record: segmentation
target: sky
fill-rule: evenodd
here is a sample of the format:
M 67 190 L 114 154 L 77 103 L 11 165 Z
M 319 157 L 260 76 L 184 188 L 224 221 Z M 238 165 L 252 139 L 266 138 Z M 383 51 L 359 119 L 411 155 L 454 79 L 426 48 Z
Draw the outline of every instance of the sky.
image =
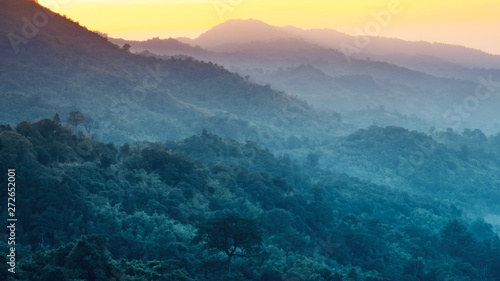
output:
M 138 40 L 143 40 L 155 37 L 165 38 L 174 37 L 187 37 L 194 38 L 218 24 L 230 19 L 257 19 L 272 25 L 281 26 L 291 25 L 307 29 L 312 28 L 330 28 L 353 35 L 359 35 L 367 30 L 375 35 L 398 38 L 414 41 L 424 41 L 457 44 L 482 50 L 486 52 L 500 55 L 500 1 L 494 0 L 318 0 L 155 0 L 39 0 L 39 3 L 69 17 L 90 29 L 106 33 L 111 37 Z M 376 23 L 380 29 L 370 29 Z

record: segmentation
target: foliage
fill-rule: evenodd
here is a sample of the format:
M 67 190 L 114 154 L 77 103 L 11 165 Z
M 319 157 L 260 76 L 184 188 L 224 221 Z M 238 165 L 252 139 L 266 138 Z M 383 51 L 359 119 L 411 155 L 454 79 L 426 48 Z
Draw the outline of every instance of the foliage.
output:
M 262 243 L 261 231 L 258 227 L 257 221 L 253 219 L 241 218 L 232 214 L 227 214 L 222 217 L 212 218 L 198 226 L 197 234 L 194 241 L 204 242 L 204 247 L 210 250 L 214 250 L 222 252 L 227 255 L 228 274 L 231 275 L 231 261 L 233 257 L 252 257 L 258 254 Z
M 65 121 L 69 124 L 72 125 L 75 129 L 75 133 L 78 134 L 78 125 L 83 124 L 85 124 L 86 120 L 83 114 L 79 111 L 71 111 L 67 120 Z
M 20 185 L 18 206 L 23 209 L 18 218 L 23 230 L 19 235 L 27 256 L 33 256 L 20 264 L 19 280 L 56 280 L 76 279 L 99 280 L 280 280 L 407 280 L 443 280 L 451 278 L 464 278 L 493 280 L 498 277 L 500 241 L 492 226 L 483 220 L 471 220 L 463 215 L 463 202 L 450 197 L 445 201 L 430 197 L 423 192 L 408 193 L 383 185 L 379 185 L 320 168 L 329 156 L 318 151 L 334 146 L 332 142 L 326 143 L 301 164 L 285 155 L 279 157 L 251 142 L 239 143 L 207 132 L 174 142 L 125 144 L 118 149 L 112 144 L 104 144 L 85 135 L 77 140 L 70 128 L 57 122 L 55 118 L 23 123 L 0 132 L 0 157 L 9 160 L 1 164 L 16 168 Z M 404 153 L 414 138 L 424 141 L 431 140 L 427 136 L 395 128 L 370 128 L 373 134 L 362 131 L 340 140 L 349 151 L 358 149 L 368 156 L 381 146 L 372 146 L 368 143 L 393 142 L 396 153 Z M 452 157 L 455 150 L 444 141 L 434 145 Z M 455 157 L 457 169 L 471 164 Z M 483 146 L 485 150 L 494 151 L 487 141 Z M 80 144 L 85 143 L 89 149 L 82 152 Z

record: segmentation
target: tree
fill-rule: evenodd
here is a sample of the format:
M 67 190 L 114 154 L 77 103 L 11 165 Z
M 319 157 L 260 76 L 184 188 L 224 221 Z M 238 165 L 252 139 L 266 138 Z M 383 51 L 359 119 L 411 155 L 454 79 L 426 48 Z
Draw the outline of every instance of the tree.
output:
M 455 219 L 447 224 L 441 233 L 442 245 L 444 249 L 451 255 L 461 257 L 471 255 L 470 248 L 474 246 L 475 242 L 470 232 L 468 232 L 466 228 Z
M 36 157 L 34 156 L 32 143 L 24 136 L 18 133 L 11 131 L 6 130 L 1 132 L 0 133 L 0 163 L 2 167 L 4 166 L 16 167 L 21 161 L 29 159 L 35 159 Z
M 228 274 L 231 274 L 231 261 L 233 257 L 248 257 L 257 256 L 260 251 L 260 247 L 262 243 L 262 232 L 256 220 L 249 218 L 242 218 L 233 214 L 227 214 L 221 217 L 213 218 L 199 225 L 197 233 L 194 242 L 203 242 L 206 249 L 215 252 L 224 252 L 227 256 L 227 260 Z
M 127 44 L 125 44 L 122 46 L 122 50 L 129 51 L 130 51 L 131 45 Z
M 311 152 L 307 155 L 307 164 L 311 167 L 316 167 L 318 165 L 320 156 L 321 155 Z
M 83 114 L 79 111 L 71 111 L 71 112 L 67 120 L 65 121 L 68 123 L 74 127 L 75 127 L 75 134 L 79 135 L 78 134 L 78 129 L 77 131 L 78 125 L 79 125 L 86 122 L 86 120 Z
M 66 258 L 66 268 L 71 268 L 79 272 L 81 277 L 85 277 L 89 281 L 106 280 L 106 274 L 110 267 L 110 256 L 107 247 L 107 237 L 100 235 L 91 235 L 87 236 L 82 236 L 77 242 L 69 253 Z
M 59 125 L 61 120 L 60 119 L 59 115 L 60 114 L 56 113 L 53 118 L 53 120 L 54 124 Z

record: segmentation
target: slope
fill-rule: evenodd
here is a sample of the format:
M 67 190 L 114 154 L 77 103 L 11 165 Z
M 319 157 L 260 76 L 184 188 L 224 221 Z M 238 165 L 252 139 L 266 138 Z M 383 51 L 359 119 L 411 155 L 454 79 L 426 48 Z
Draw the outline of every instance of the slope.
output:
M 492 119 L 500 102 L 496 96 L 488 92 L 479 100 L 475 90 L 500 72 L 494 69 L 471 69 L 456 63 L 449 63 L 444 59 L 437 59 L 430 55 L 412 55 L 374 54 L 367 52 L 365 57 L 355 56 L 346 56 L 340 51 L 316 39 L 324 35 L 331 35 L 328 40 L 343 42 L 348 36 L 331 30 L 303 30 L 291 27 L 279 28 L 254 20 L 231 20 L 214 27 L 192 42 L 203 47 L 204 41 L 209 51 L 193 53 L 192 49 L 200 50 L 187 44 L 175 43 L 180 48 L 169 48 L 173 39 L 164 40 L 165 49 L 157 48 L 159 44 L 149 44 L 145 42 L 137 42 L 138 50 L 154 49 L 156 54 L 170 56 L 174 54 L 193 56 L 201 60 L 215 62 L 254 81 L 285 91 L 319 107 L 340 112 L 343 116 L 351 116 L 350 120 L 359 120 L 361 125 L 376 122 L 389 125 L 403 125 L 397 120 L 389 124 L 385 115 L 373 120 L 355 114 L 370 108 L 382 106 L 395 116 L 402 114 L 412 119 L 411 129 L 427 131 L 433 126 L 458 130 L 465 128 L 479 128 L 487 133 L 496 133 L 495 124 L 500 123 L 498 119 Z M 413 50 L 421 44 L 406 42 Z M 388 62 L 400 62 L 410 68 L 403 67 Z M 433 48 L 423 48 L 422 51 L 432 53 Z M 304 64 L 314 69 L 310 71 L 303 67 Z M 460 114 L 460 108 L 464 108 L 468 111 Z M 490 86 L 486 85 L 489 92 L 494 92 Z M 395 44 L 402 43 L 394 39 Z M 131 41 L 132 49 L 136 48 Z M 390 40 L 383 44 L 389 45 Z M 415 123 L 419 119 L 423 121 Z
M 1 19 L 0 92 L 4 101 L 0 118 L 4 122 L 14 123 L 27 118 L 34 119 L 59 113 L 64 117 L 72 110 L 82 111 L 87 117 L 87 132 L 101 139 L 121 142 L 129 140 L 156 140 L 173 139 L 199 132 L 204 128 L 222 135 L 242 140 L 249 139 L 268 143 L 276 136 L 285 137 L 293 133 L 324 135 L 334 134 L 338 127 L 331 117 L 332 113 L 322 113 L 300 100 L 249 81 L 212 63 L 205 63 L 189 59 L 172 58 L 166 61 L 134 54 L 109 42 L 99 34 L 90 31 L 69 19 L 53 13 L 34 2 L 6 0 L 1 2 Z M 34 18 L 38 26 L 29 33 L 30 27 L 25 21 Z M 329 124 L 327 130 L 314 130 L 322 123 Z

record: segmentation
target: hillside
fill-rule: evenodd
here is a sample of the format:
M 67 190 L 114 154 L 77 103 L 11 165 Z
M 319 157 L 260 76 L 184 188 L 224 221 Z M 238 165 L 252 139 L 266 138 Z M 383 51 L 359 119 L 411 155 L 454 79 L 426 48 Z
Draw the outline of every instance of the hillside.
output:
M 338 112 L 342 115 L 351 117 L 348 121 L 357 120 L 359 124 L 367 124 L 404 125 L 427 133 L 431 127 L 452 128 L 459 131 L 465 128 L 478 128 L 489 134 L 495 134 L 500 120 L 493 117 L 500 102 L 496 96 L 489 95 L 487 102 L 478 101 L 473 107 L 473 112 L 459 113 L 457 107 L 472 108 L 464 102 L 474 99 L 477 88 L 499 73 L 498 69 L 472 68 L 450 56 L 482 57 L 481 61 L 495 62 L 496 57 L 457 46 L 433 45 L 420 42 L 409 42 L 379 38 L 373 38 L 373 47 L 380 51 L 371 53 L 368 47 L 365 53 L 347 56 L 333 42 L 344 42 L 353 38 L 331 30 L 303 30 L 291 27 L 281 28 L 273 26 L 254 20 L 230 20 L 212 28 L 196 39 L 188 42 L 209 49 L 201 49 L 185 43 L 173 43 L 173 39 L 164 40 L 156 39 L 154 44 L 150 42 L 130 42 L 131 50 L 140 52 L 148 50 L 160 57 L 168 59 L 171 55 L 188 55 L 201 60 L 214 62 L 242 75 L 247 76 L 253 81 L 270 86 L 301 98 L 317 107 Z M 390 114 L 407 116 L 414 121 L 405 123 L 372 114 L 370 119 L 355 114 L 371 107 L 384 107 Z M 329 43 L 319 40 L 322 34 L 334 41 Z M 392 52 L 393 44 L 400 47 L 397 54 Z M 382 52 L 384 45 L 388 46 L 387 53 Z M 182 46 L 171 49 L 171 45 Z M 410 51 L 420 49 L 422 53 Z M 220 34 L 228 34 L 224 39 Z M 488 86 L 490 93 L 495 91 Z M 481 64 L 482 68 L 490 64 Z M 159 48 L 162 43 L 166 48 Z
M 211 52 L 201 48 L 201 47 L 183 43 L 175 39 L 171 38 L 165 39 L 153 38 L 149 40 L 143 41 L 135 41 L 127 40 L 116 38 L 108 38 L 111 42 L 121 46 L 128 44 L 131 46 L 131 52 L 136 52 L 140 53 L 146 50 L 153 53 L 165 55 L 170 56 L 174 56 L 180 54 L 196 58 L 210 56 Z
M 276 136 L 311 134 L 324 137 L 342 131 L 337 114 L 333 112 L 320 112 L 301 100 L 252 82 L 215 64 L 202 62 L 187 58 L 172 58 L 164 60 L 133 54 L 109 41 L 105 38 L 59 15 L 53 14 L 33 1 L 2 1 L 1 17 L 0 93 L 3 99 L 0 120 L 4 122 L 15 123 L 28 118 L 32 120 L 58 112 L 64 118 L 74 109 L 84 113 L 88 122 L 86 130 L 101 140 L 112 140 L 118 142 L 137 140 L 156 140 L 175 139 L 199 132 L 204 128 L 222 135 L 241 140 L 247 139 L 267 143 Z M 31 15 L 38 12 L 46 14 L 49 19 L 45 25 L 39 28 L 33 37 L 16 45 L 17 49 L 13 48 L 9 41 L 13 34 L 22 35 L 24 15 Z M 329 124 L 329 129 L 313 130 L 321 123 Z M 17 103 L 22 103 L 24 107 L 20 113 Z
M 303 30 L 292 27 L 274 27 L 255 20 L 231 20 L 211 29 L 197 39 L 153 39 L 143 42 L 109 38 L 63 16 L 52 13 L 32 0 L 0 0 L 0 183 L 7 192 L 0 192 L 0 216 L 6 221 L 0 235 L 0 280 L 13 281 L 296 281 L 500 281 L 500 129 L 497 69 L 472 68 L 447 58 L 460 54 L 494 61 L 494 57 L 457 47 L 438 46 L 443 58 L 433 57 L 435 48 L 409 42 L 383 41 L 405 49 L 397 56 L 381 51 L 368 57 L 348 58 L 329 43 L 353 38 L 332 30 Z M 385 56 L 414 65 L 414 69 L 381 58 Z M 429 54 L 411 54 L 413 47 L 425 49 Z
M 241 44 L 257 41 L 265 41 L 289 38 L 301 39 L 328 48 L 332 48 L 340 51 L 345 50 L 355 50 L 353 58 L 379 57 L 386 61 L 394 55 L 400 55 L 409 58 L 414 56 L 414 62 L 418 62 L 421 56 L 427 56 L 450 63 L 455 63 L 468 68 L 500 68 L 500 56 L 461 46 L 439 43 L 405 41 L 400 39 L 369 36 L 369 45 L 360 48 L 355 44 L 357 40 L 363 42 L 365 38 L 359 38 L 331 29 L 303 29 L 291 26 L 281 27 L 273 26 L 254 19 L 246 20 L 229 20 L 218 25 L 207 31 L 191 42 L 207 49 L 216 49 L 224 45 Z
M 458 199 L 452 195 L 445 202 L 432 196 L 411 194 L 383 185 L 378 185 L 341 174 L 320 169 L 312 156 L 303 164 L 286 157 L 279 157 L 251 142 L 241 143 L 205 132 L 176 142 L 159 143 L 125 144 L 119 147 L 83 137 L 77 139 L 68 126 L 59 124 L 57 119 L 43 119 L 32 123 L 25 121 L 16 125 L 16 130 L 0 125 L 0 169 L 16 169 L 19 188 L 17 192 L 18 222 L 22 227 L 17 233 L 16 252 L 20 258 L 13 280 L 49 281 L 56 280 L 176 280 L 264 280 L 444 280 L 448 279 L 495 280 L 499 277 L 500 240 L 485 220 L 467 218 Z M 224 237 L 232 232 L 232 225 L 243 225 L 258 238 L 254 256 L 239 255 L 232 260 L 232 274 L 228 274 L 225 254 L 210 249 L 206 239 L 199 235 L 208 226 L 214 232 L 221 223 L 224 227 L 218 233 Z M 347 142 L 367 140 L 365 131 L 360 131 L 348 137 Z M 7 281 L 7 262 L 2 262 L 0 276 Z M 92 148 L 83 154 L 78 148 L 82 141 Z M 0 205 L 0 213 L 6 214 L 6 205 Z M 2 172 L 0 180 L 5 182 L 7 176 Z M 7 250 L 6 244 L 1 242 L 0 249 Z M 0 198 L 6 202 L 6 192 Z

